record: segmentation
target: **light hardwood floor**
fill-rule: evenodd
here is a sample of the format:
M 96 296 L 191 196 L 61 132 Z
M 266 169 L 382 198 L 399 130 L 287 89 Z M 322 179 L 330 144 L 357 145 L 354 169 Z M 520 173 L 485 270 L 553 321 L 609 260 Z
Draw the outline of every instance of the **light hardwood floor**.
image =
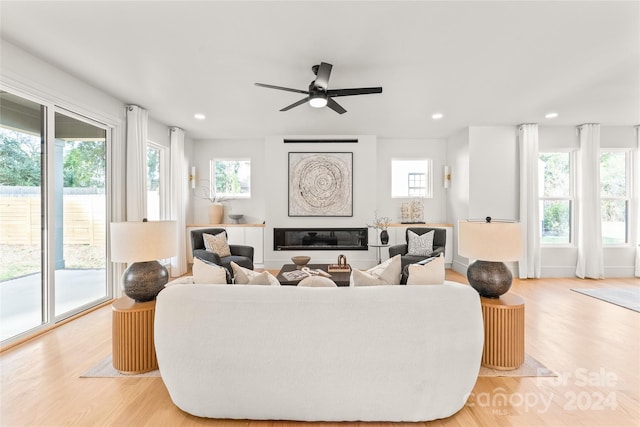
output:
M 572 291 L 569 288 L 610 287 L 639 287 L 639 279 L 613 279 L 600 281 L 572 279 L 521 280 L 515 280 L 511 291 L 520 295 L 526 300 L 526 351 L 558 374 L 557 378 L 532 378 L 480 377 L 466 406 L 451 418 L 423 424 L 441 426 L 640 426 L 640 314 Z M 81 374 L 111 353 L 111 307 L 107 306 L 0 354 L 1 382 L 0 425 L 4 426 L 185 425 L 289 425 L 294 423 L 200 419 L 182 412 L 173 405 L 161 378 L 78 378 Z M 451 281 L 466 282 L 466 278 L 448 270 L 447 276 Z

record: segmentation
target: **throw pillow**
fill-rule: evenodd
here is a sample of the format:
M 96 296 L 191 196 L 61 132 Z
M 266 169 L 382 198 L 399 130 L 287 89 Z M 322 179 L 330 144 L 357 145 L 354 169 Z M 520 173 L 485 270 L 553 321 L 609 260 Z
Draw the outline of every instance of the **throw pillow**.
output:
M 350 286 L 390 285 L 399 285 L 401 276 L 401 255 L 397 255 L 384 262 L 364 272 L 356 269 L 353 270 L 350 279 Z
M 311 276 L 303 279 L 299 282 L 297 286 L 306 287 L 337 287 L 337 284 L 332 280 L 326 277 L 321 276 Z
M 419 256 L 429 256 L 433 251 L 433 242 L 435 231 L 433 230 L 430 231 L 421 235 L 419 235 L 409 229 L 407 232 L 408 240 L 408 255 Z
M 445 265 L 444 258 L 441 253 L 440 256 L 432 258 L 429 262 L 423 265 L 417 264 L 410 264 L 408 267 L 408 274 L 407 285 L 432 285 L 443 284 L 445 280 Z
M 217 265 L 208 261 L 198 258 L 194 258 L 194 262 L 192 270 L 193 276 L 193 283 L 198 284 L 227 284 L 227 272 L 226 268 Z
M 227 241 L 226 232 L 222 232 L 214 235 L 203 233 L 203 238 L 206 250 L 217 254 L 221 257 L 231 256 L 230 248 Z
M 242 267 L 235 263 L 236 262 L 231 261 L 230 264 L 233 271 L 234 279 L 233 284 L 267 284 L 273 286 L 280 286 L 280 283 L 275 276 L 270 273 L 266 271 L 261 273 Z M 268 281 L 268 283 L 260 283 L 266 278 Z M 262 277 L 255 278 L 260 275 Z M 251 282 L 255 279 L 255 283 Z

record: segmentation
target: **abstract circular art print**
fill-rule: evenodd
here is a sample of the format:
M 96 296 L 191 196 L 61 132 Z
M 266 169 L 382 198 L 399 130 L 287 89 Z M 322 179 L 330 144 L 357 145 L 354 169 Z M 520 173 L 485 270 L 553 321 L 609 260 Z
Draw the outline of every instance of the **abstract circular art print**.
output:
M 291 152 L 289 156 L 289 216 L 352 216 L 352 153 L 313 153 Z

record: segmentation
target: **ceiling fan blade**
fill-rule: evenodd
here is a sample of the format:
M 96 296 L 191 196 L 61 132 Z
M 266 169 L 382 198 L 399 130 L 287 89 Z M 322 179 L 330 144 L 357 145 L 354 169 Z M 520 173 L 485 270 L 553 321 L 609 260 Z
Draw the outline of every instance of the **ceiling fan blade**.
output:
M 309 100 L 309 97 L 306 97 L 292 104 L 281 109 L 280 111 L 287 111 L 295 107 L 296 107 L 305 103 Z
M 328 83 L 330 76 L 332 68 L 332 64 L 321 62 L 316 77 L 315 82 L 315 86 L 321 88 L 326 91 L 328 86 Z
M 346 112 L 348 110 L 346 110 L 335 101 L 331 98 L 329 97 L 327 100 L 327 106 L 339 114 L 342 114 Z
M 349 96 L 356 95 L 371 94 L 382 93 L 382 87 L 370 87 L 368 88 L 362 88 L 340 89 L 333 89 L 327 91 L 327 95 L 331 97 L 342 96 Z
M 274 89 L 292 92 L 306 94 L 310 93 L 307 91 L 296 89 L 272 85 L 259 83 L 255 83 L 256 86 Z

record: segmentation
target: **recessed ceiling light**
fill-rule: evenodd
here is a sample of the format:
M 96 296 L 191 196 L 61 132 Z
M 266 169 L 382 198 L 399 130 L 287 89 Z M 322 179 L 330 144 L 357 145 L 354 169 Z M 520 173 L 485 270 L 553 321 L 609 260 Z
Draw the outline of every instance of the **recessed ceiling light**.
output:
M 194 113 L 194 118 L 199 120 L 203 120 L 207 117 L 203 114 L 199 113 L 195 114 Z
M 441 119 L 443 118 L 443 114 L 441 113 L 435 113 L 432 115 L 432 119 L 437 120 Z
M 558 117 L 558 113 L 554 112 L 550 112 L 545 115 L 545 118 L 550 119 L 552 119 Z

